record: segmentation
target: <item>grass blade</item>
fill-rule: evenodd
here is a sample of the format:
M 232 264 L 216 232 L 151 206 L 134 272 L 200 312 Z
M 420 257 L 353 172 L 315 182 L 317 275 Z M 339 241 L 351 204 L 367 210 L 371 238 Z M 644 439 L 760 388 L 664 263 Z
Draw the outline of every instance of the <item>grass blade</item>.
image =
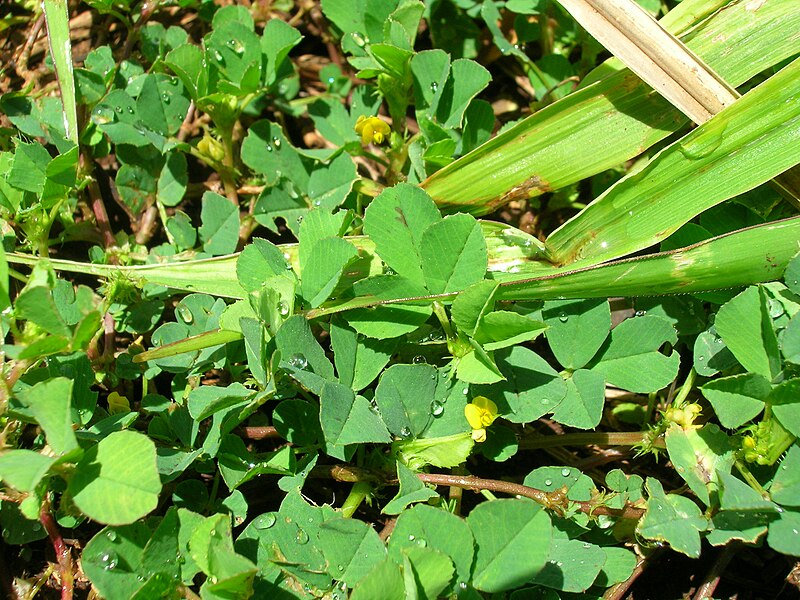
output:
M 43 7 L 47 26 L 49 46 L 61 93 L 63 107 L 64 123 L 67 139 L 78 145 L 78 127 L 76 101 L 76 94 L 69 29 L 68 9 L 66 0 L 43 0 Z
M 571 184 L 615 166 L 637 155 L 685 125 L 685 117 L 629 70 L 622 70 L 598 80 L 540 111 L 428 178 L 422 185 L 444 211 L 487 214 L 511 200 L 536 196 Z M 731 85 L 740 85 L 758 73 L 800 52 L 800 11 L 796 10 L 794 0 L 775 0 L 761 5 L 756 10 L 746 1 L 732 3 L 689 33 L 684 43 Z M 682 10 L 683 2 L 673 12 Z

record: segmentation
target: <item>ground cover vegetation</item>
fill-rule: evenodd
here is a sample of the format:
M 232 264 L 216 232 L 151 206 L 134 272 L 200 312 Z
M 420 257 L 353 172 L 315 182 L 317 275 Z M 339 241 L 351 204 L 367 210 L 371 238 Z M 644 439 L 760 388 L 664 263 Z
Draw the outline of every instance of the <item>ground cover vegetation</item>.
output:
M 796 597 L 800 544 L 800 301 L 800 177 L 800 15 L 793 0 L 641 0 L 640 5 L 705 63 L 722 99 L 691 110 L 662 88 L 672 69 L 643 82 L 630 55 L 612 55 L 566 11 L 581 3 L 544 0 L 266 0 L 255 2 L 88 0 L 81 2 L 6 2 L 0 17 L 0 369 L 0 581 L 8 598 L 197 598 L 510 599 Z M 651 52 L 642 36 L 635 54 Z

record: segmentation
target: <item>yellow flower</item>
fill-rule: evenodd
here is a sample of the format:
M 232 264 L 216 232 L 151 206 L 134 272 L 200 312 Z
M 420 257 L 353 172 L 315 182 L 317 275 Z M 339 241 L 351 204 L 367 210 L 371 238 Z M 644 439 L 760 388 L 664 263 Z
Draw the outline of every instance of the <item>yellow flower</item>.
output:
M 130 404 L 128 398 L 116 392 L 111 392 L 107 398 L 108 406 L 108 411 L 110 415 L 130 412 Z
M 366 117 L 362 115 L 358 117 L 355 127 L 355 132 L 361 136 L 362 144 L 366 145 L 370 143 L 382 144 L 391 131 L 389 125 L 378 117 L 374 116 Z
M 701 406 L 696 403 L 689 403 L 676 407 L 671 407 L 666 410 L 665 417 L 669 420 L 675 423 L 684 429 L 694 429 L 700 426 L 695 424 L 695 419 L 701 414 L 702 410 Z
M 466 405 L 464 410 L 466 418 L 473 430 L 472 437 L 476 442 L 482 442 L 486 440 L 486 427 L 490 426 L 498 416 L 498 409 L 496 404 L 491 400 L 483 396 L 473 398 L 472 403 Z

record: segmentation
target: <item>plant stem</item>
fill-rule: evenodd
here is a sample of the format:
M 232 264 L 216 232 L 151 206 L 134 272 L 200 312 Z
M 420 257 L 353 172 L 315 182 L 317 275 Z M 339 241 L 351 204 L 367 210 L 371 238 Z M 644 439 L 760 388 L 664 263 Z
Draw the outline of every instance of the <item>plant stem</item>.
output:
M 361 504 L 372 491 L 372 485 L 367 481 L 356 481 L 353 485 L 349 493 L 342 506 L 342 515 L 346 518 L 350 518 L 355 512 Z
M 589 445 L 612 446 L 636 446 L 643 442 L 646 434 L 642 432 L 589 432 L 585 433 L 571 433 L 560 435 L 534 436 L 523 438 L 519 445 L 519 449 L 534 449 L 567 446 L 584 446 Z M 666 447 L 663 439 L 658 438 L 653 442 L 653 446 L 662 448 Z
M 61 600 L 71 600 L 73 597 L 73 568 L 70 550 L 66 545 L 62 537 L 50 510 L 49 502 L 46 499 L 42 504 L 40 512 L 40 521 L 49 536 L 55 552 L 58 564 L 61 583 Z
M 686 399 L 693 388 L 696 378 L 696 372 L 694 368 L 691 368 L 681 388 L 673 401 L 673 406 L 680 406 Z

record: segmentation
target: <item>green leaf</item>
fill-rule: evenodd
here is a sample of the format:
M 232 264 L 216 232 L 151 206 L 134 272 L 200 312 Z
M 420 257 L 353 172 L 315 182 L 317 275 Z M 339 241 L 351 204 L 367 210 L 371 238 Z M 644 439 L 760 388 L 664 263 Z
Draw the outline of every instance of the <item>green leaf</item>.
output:
M 601 588 L 608 588 L 629 578 L 633 572 L 637 564 L 637 556 L 632 552 L 626 548 L 607 546 L 601 548 L 606 555 L 606 560 L 594 584 Z
M 120 431 L 111 434 L 89 449 L 78 463 L 67 489 L 78 508 L 85 514 L 98 522 L 115 525 L 131 523 L 145 516 L 156 507 L 161 486 L 156 466 L 156 455 L 154 443 L 144 435 L 131 431 Z
M 415 470 L 419 470 L 426 466 L 430 465 L 442 468 L 450 468 L 460 465 L 466 460 L 474 446 L 475 442 L 467 431 L 446 436 L 436 437 L 430 436 L 422 438 L 395 441 L 392 445 L 393 452 L 405 463 Z M 469 429 L 464 417 L 465 424 L 464 429 Z
M 211 416 L 215 413 L 233 406 L 245 403 L 250 398 L 255 395 L 254 391 L 247 388 L 240 383 L 236 382 L 227 386 L 201 386 L 189 391 L 187 403 L 189 413 L 195 421 L 200 421 Z
M 781 462 L 773 481 L 769 489 L 771 498 L 776 502 L 785 506 L 800 506 L 800 446 L 793 444 L 789 449 Z
M 172 136 L 177 133 L 186 116 L 190 101 L 184 94 L 183 85 L 177 77 L 172 77 L 159 73 L 151 73 L 144 77 L 144 81 L 136 101 L 137 111 L 142 118 L 142 122 L 150 129 L 164 136 Z
M 188 546 L 192 558 L 208 577 L 201 590 L 201 596 L 205 598 L 208 593 L 220 595 L 216 597 L 244 600 L 252 596 L 252 581 L 257 571 L 257 567 L 250 560 L 235 552 L 231 535 L 231 520 L 228 515 L 216 514 L 205 519 L 192 531 Z
M 646 481 L 646 485 L 649 495 L 646 513 L 637 526 L 637 532 L 647 539 L 667 542 L 675 551 L 683 553 L 692 558 L 700 557 L 701 543 L 700 532 L 706 531 L 707 523 L 696 504 L 689 499 L 676 494 L 665 494 L 661 483 L 656 479 L 648 477 Z
M 495 352 L 496 362 L 505 380 L 490 386 L 479 385 L 474 388 L 475 395 L 483 395 L 496 402 L 500 414 L 512 422 L 525 423 L 533 421 L 556 408 L 566 395 L 566 383 L 547 362 L 532 351 L 521 346 L 515 346 Z
M 597 352 L 606 338 L 611 327 L 611 316 L 609 302 L 604 299 L 585 299 L 581 300 L 558 300 L 545 302 L 542 311 L 542 319 L 548 327 L 546 335 L 550 347 L 559 363 L 568 369 L 577 369 L 585 366 Z
M 764 408 L 764 401 L 770 393 L 772 388 L 768 380 L 756 373 L 747 373 L 711 380 L 700 388 L 706 398 L 710 401 L 721 424 L 725 427 L 733 429 L 738 427 L 756 417 Z
M 575 539 L 554 539 L 544 568 L 531 581 L 540 585 L 568 592 L 577 593 L 587 590 L 593 583 L 600 572 L 606 561 L 606 555 L 601 547 Z
M 299 190 L 306 190 L 308 186 L 309 175 L 298 152 L 286 139 L 279 125 L 265 120 L 260 120 L 250 126 L 241 148 L 241 157 L 243 162 L 257 173 L 265 176 L 269 184 L 274 184 L 282 177 L 288 178 Z
M 46 149 L 40 144 L 35 142 L 31 143 L 16 141 L 14 157 L 10 172 L 6 175 L 6 179 L 9 184 L 19 189 L 39 194 L 43 192 L 46 179 L 46 169 L 52 159 Z
M 168 207 L 173 207 L 178 205 L 182 200 L 185 194 L 189 180 L 187 162 L 185 155 L 181 152 L 177 151 L 173 151 L 168 154 L 165 164 L 158 179 L 157 190 L 157 198 L 160 203 Z
M 399 562 L 402 557 L 402 550 L 423 546 L 440 552 L 451 559 L 456 568 L 457 579 L 462 582 L 469 581 L 474 552 L 474 541 L 469 527 L 463 519 L 444 510 L 425 505 L 416 505 L 399 514 L 393 533 L 388 543 L 389 556 Z
M 476 341 L 470 340 L 473 349 L 459 359 L 456 374 L 459 380 L 469 383 L 476 384 L 490 384 L 498 382 L 503 379 L 503 375 L 499 370 L 492 355 L 484 350 Z
M 767 532 L 767 523 L 777 517 L 778 507 L 774 504 L 762 498 L 760 494 L 743 482 L 731 475 L 723 472 L 717 472 L 721 487 L 719 493 L 721 510 L 715 513 L 712 518 L 713 528 L 706 537 L 711 545 L 722 545 L 734 540 L 743 541 L 747 543 L 755 543 L 760 536 Z
M 697 373 L 702 376 L 706 377 L 710 377 L 735 365 L 736 360 L 721 338 L 712 331 L 704 331 L 697 336 L 694 347 L 694 366 Z
M 73 381 L 63 377 L 56 377 L 36 384 L 20 395 L 20 400 L 30 411 L 45 433 L 49 444 L 54 452 L 58 454 L 64 454 L 78 447 L 73 427 L 71 404 Z
M 405 583 L 401 568 L 388 558 L 373 568 L 367 576 L 363 578 L 353 590 L 349 600 L 373 600 L 378 597 L 384 600 L 406 600 Z
M 189 44 L 184 44 L 170 51 L 165 58 L 164 62 L 179 78 L 193 100 L 197 101 L 200 98 L 206 96 L 208 89 L 208 71 L 204 52 L 196 46 Z
M 45 476 L 56 458 L 45 456 L 37 452 L 25 449 L 13 449 L 0 454 L 0 478 L 8 485 L 21 492 L 33 492 L 38 484 Z
M 407 467 L 400 461 L 396 461 L 396 466 L 399 483 L 399 488 L 398 492 L 395 496 L 381 511 L 386 514 L 392 515 L 401 514 L 407 506 L 415 502 L 425 502 L 431 498 L 438 497 L 436 491 L 428 487 Z
M 438 598 L 442 592 L 449 584 L 454 572 L 454 566 L 451 560 L 439 551 L 428 548 L 422 545 L 405 548 L 401 551 L 404 577 L 406 584 L 406 589 L 414 588 L 418 598 Z
M 276 343 L 284 361 L 293 362 L 299 369 L 309 372 L 329 381 L 334 381 L 334 367 L 312 333 L 309 323 L 304 317 L 298 315 L 289 318 L 281 327 L 276 334 Z
M 301 275 L 301 287 L 303 296 L 312 308 L 316 308 L 329 297 L 338 283 L 345 269 L 358 258 L 358 252 L 353 245 L 341 238 L 335 237 L 330 237 L 318 241 L 313 247 Z
M 774 415 L 785 429 L 796 436 L 800 436 L 800 379 L 790 379 L 776 386 L 766 400 L 771 407 Z
M 763 290 L 757 287 L 750 287 L 722 306 L 718 312 L 715 321 L 715 326 L 719 335 L 736 358 L 747 370 L 761 375 L 771 381 L 780 370 L 780 358 L 776 336 L 772 324 Z
M 472 100 L 491 80 L 491 75 L 485 68 L 473 61 L 466 59 L 456 59 L 452 64 L 450 70 L 450 76 L 445 85 L 438 103 L 436 113 L 439 122 L 443 123 L 446 128 L 458 128 L 462 126 L 464 113 Z
M 589 363 L 588 368 L 605 376 L 608 383 L 632 392 L 654 392 L 666 386 L 673 381 L 677 374 L 681 356 L 674 350 L 668 357 L 657 350 L 665 343 L 675 344 L 677 340 L 676 332 L 667 320 L 656 316 L 642 316 L 625 320 L 612 331 L 610 337 L 603 345 L 596 357 Z
M 541 322 L 512 311 L 494 311 L 484 315 L 474 339 L 487 351 L 492 351 L 533 340 L 548 328 L 545 324 Z
M 781 351 L 786 361 L 796 365 L 800 363 L 800 316 L 796 314 L 790 321 L 783 333 L 780 339 Z
M 227 199 L 213 192 L 207 192 L 203 195 L 202 202 L 201 219 L 202 223 L 198 231 L 205 251 L 214 256 L 234 253 L 239 237 L 239 209 Z
M 56 336 L 71 337 L 71 331 L 64 321 L 54 301 L 52 292 L 44 286 L 36 286 L 24 289 L 15 300 L 14 307 L 15 316 L 19 319 L 23 319 L 33 322 L 47 332 Z
M 268 19 L 261 38 L 261 47 L 266 60 L 263 80 L 266 85 L 270 85 L 276 81 L 291 49 L 301 41 L 302 35 L 294 28 L 280 19 Z
M 358 336 L 354 330 L 347 326 L 341 318 L 332 318 L 330 328 L 331 343 L 334 354 L 336 369 L 340 383 L 347 385 L 355 391 L 359 391 L 371 383 L 382 371 L 390 359 L 397 345 L 395 341 L 385 341 Z
M 573 373 L 571 378 L 566 381 L 567 392 L 563 400 L 554 411 L 552 419 L 562 424 L 582 429 L 591 429 L 597 426 L 601 421 L 605 399 L 605 380 L 602 374 L 589 370 L 579 369 Z
M 477 549 L 472 583 L 477 589 L 487 592 L 498 592 L 515 588 L 531 580 L 545 565 L 552 543 L 550 518 L 541 507 L 529 499 L 502 499 L 479 504 L 468 516 L 467 522 L 475 538 Z
M 457 292 L 483 279 L 488 261 L 486 244 L 479 223 L 469 215 L 460 214 L 446 217 L 442 220 L 429 226 L 423 233 L 419 248 L 422 261 L 422 270 L 426 287 L 433 293 L 442 293 Z
M 432 366 L 425 364 L 404 365 L 396 364 L 385 370 L 375 390 L 375 401 L 382 417 L 390 432 L 403 438 L 416 437 L 424 431 L 432 420 L 431 405 L 436 398 L 435 394 L 437 385 L 438 374 Z
M 109 600 L 131 600 L 145 583 L 144 573 L 138 573 L 144 549 L 151 536 L 152 531 L 145 522 L 138 522 L 127 526 L 111 528 L 105 528 L 99 532 L 88 542 L 83 550 L 81 564 L 84 571 L 101 594 Z
M 718 483 L 716 472 L 730 472 L 734 461 L 734 446 L 731 439 L 714 424 L 707 424 L 699 429 L 685 430 L 672 423 L 666 434 L 666 445 L 669 456 L 679 475 L 684 479 L 695 494 L 707 505 L 711 504 L 710 493 Z
M 779 518 L 769 523 L 767 542 L 772 549 L 778 552 L 792 556 L 800 556 L 800 536 L 795 532 L 800 531 L 800 511 L 786 509 L 779 513 Z
M 497 283 L 490 280 L 483 280 L 470 286 L 458 294 L 452 304 L 451 313 L 452 319 L 460 332 L 474 338 L 483 317 L 494 309 L 495 295 L 498 289 Z
M 795 294 L 800 295 L 800 254 L 797 254 L 788 264 L 784 273 L 784 278 L 786 286 Z
M 255 238 L 240 253 L 236 263 L 236 272 L 237 278 L 243 289 L 248 292 L 259 290 L 267 279 L 271 276 L 283 276 L 293 279 L 294 275 L 282 251 L 277 247 L 266 240 L 259 238 Z
M 383 561 L 387 554 L 385 546 L 374 529 L 364 522 L 355 519 L 341 518 L 329 520 L 321 524 L 319 531 L 319 540 L 320 548 L 328 563 L 328 571 L 335 579 L 345 582 L 348 586 L 353 587 L 367 575 L 377 564 Z
M 554 492 L 565 487 L 568 500 L 576 501 L 589 501 L 595 492 L 595 486 L 590 477 L 573 467 L 562 467 L 548 466 L 538 468 L 527 475 L 523 481 L 524 485 L 548 492 Z
M 395 338 L 414 331 L 430 317 L 432 310 L 429 305 L 391 304 L 348 311 L 345 315 L 349 325 L 359 333 L 369 337 L 380 339 Z M 374 296 L 378 299 L 392 299 L 400 297 L 413 297 L 427 294 L 425 288 L 401 276 L 377 275 L 357 282 L 353 288 L 356 295 Z
M 375 244 L 376 252 L 386 264 L 398 274 L 418 284 L 424 284 L 421 248 L 423 233 L 432 225 L 440 221 L 441 217 L 436 206 L 426 193 L 416 186 L 408 184 L 399 184 L 385 190 L 373 200 L 365 212 L 364 221 L 364 231 Z
M 320 422 L 328 444 L 341 445 L 360 443 L 388 443 L 391 439 L 386 427 L 380 417 L 372 411 L 369 401 L 362 396 L 356 396 L 350 388 L 337 383 L 325 382 L 320 395 Z

